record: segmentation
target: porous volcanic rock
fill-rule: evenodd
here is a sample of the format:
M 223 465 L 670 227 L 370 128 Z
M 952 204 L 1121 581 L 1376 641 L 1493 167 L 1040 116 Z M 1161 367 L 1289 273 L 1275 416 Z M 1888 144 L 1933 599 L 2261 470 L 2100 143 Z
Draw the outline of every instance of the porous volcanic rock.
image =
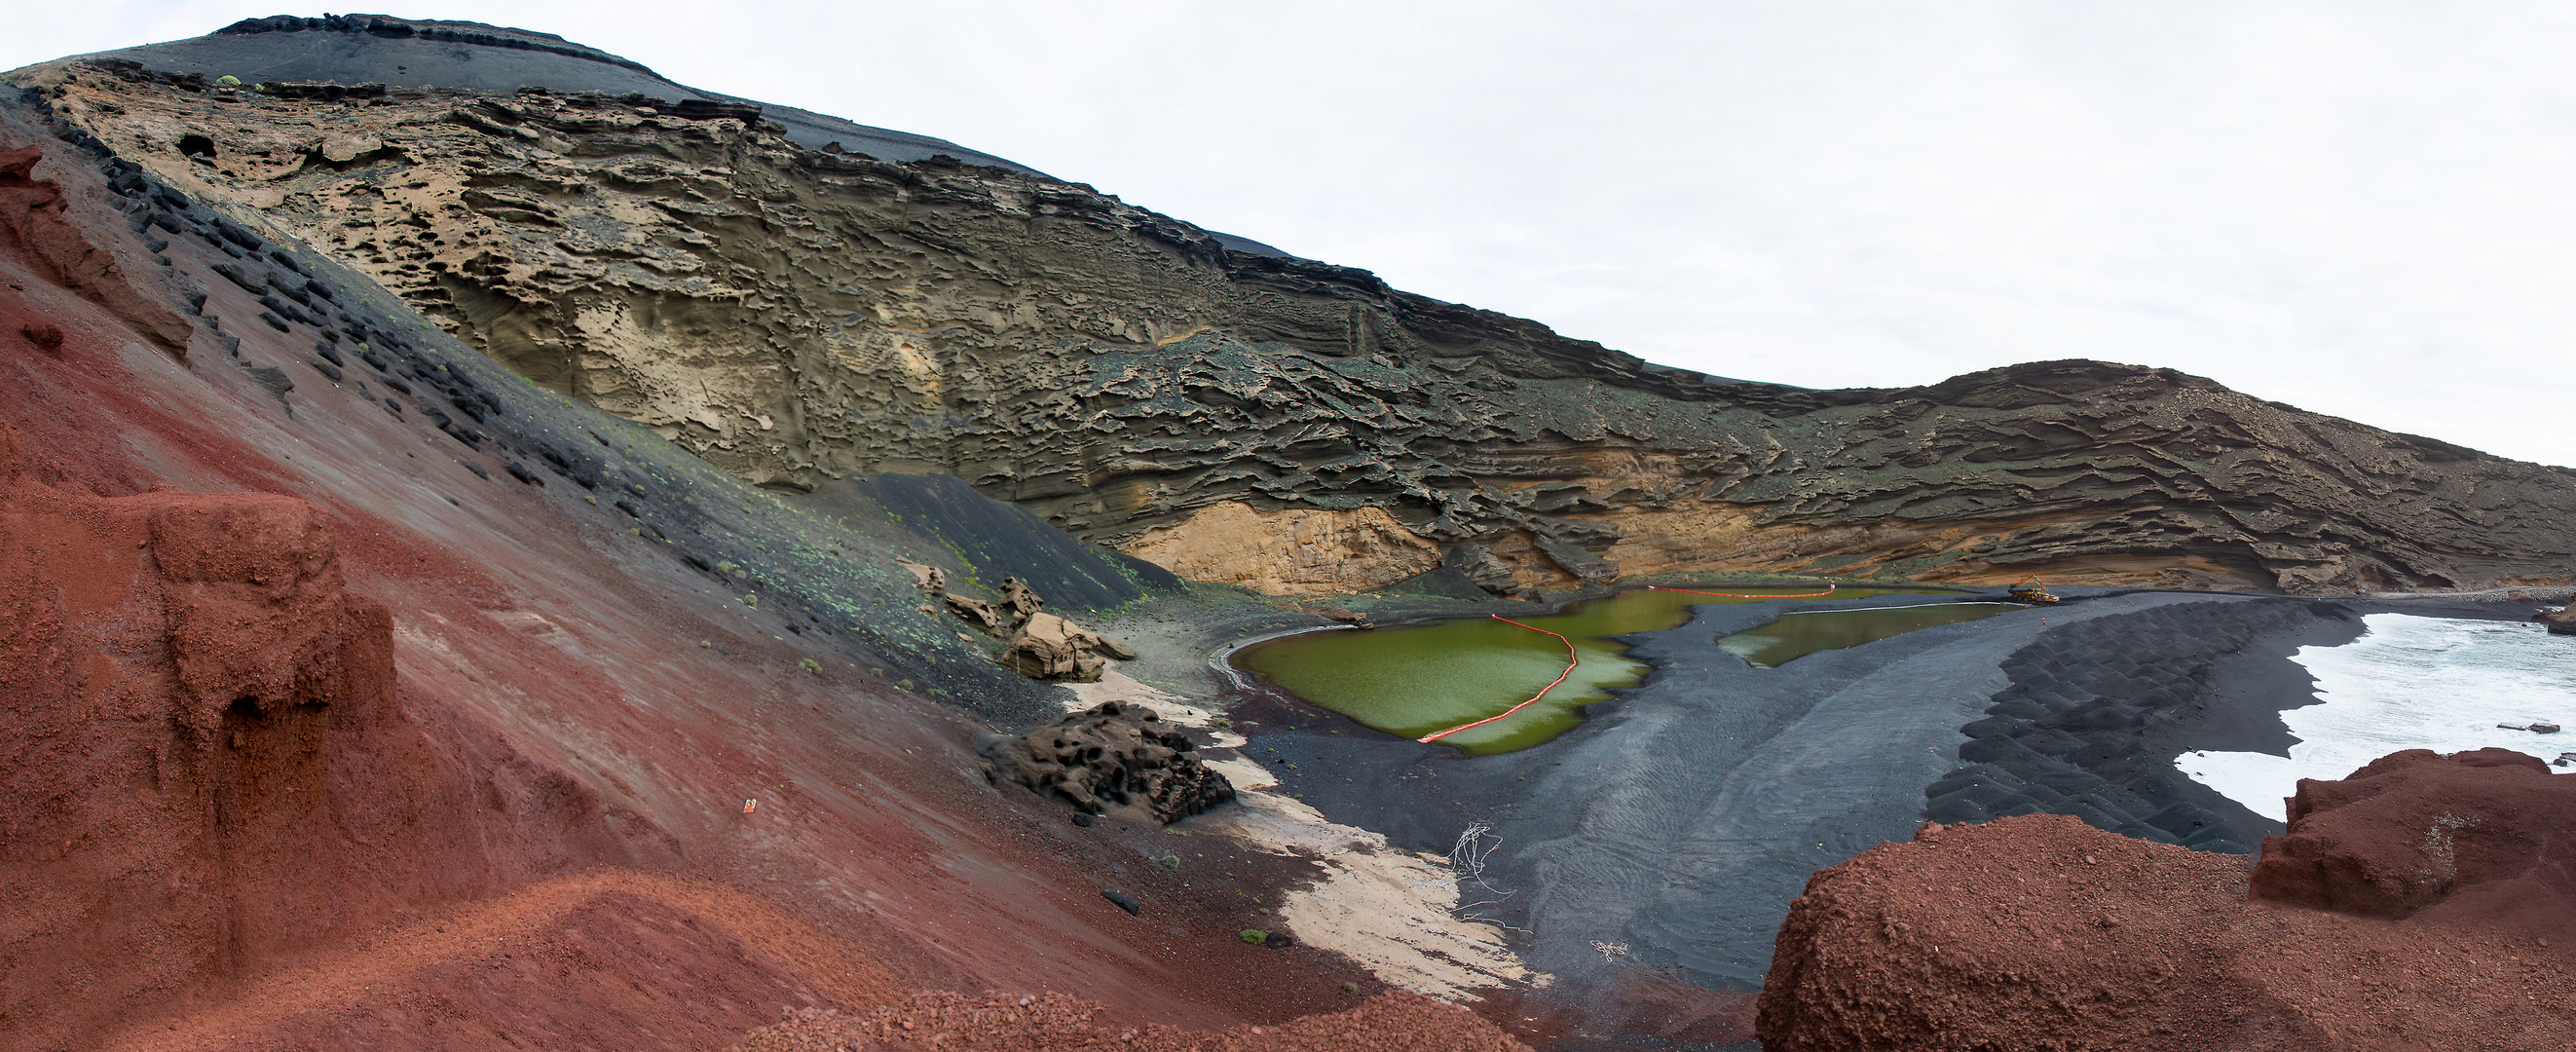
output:
M 2248 588 L 2306 593 L 2558 580 L 2576 576 L 2576 475 L 2266 402 L 2172 370 L 2082 361 L 2027 363 L 1909 389 L 1808 390 L 1664 369 L 1526 321 L 1399 292 L 1365 271 L 1261 253 L 1075 183 L 935 158 L 904 164 L 801 146 L 762 119 L 729 109 L 682 115 L 606 93 L 400 88 L 368 101 L 198 89 L 132 59 L 66 60 L 12 74 L 53 97 L 64 118 L 170 184 L 328 250 L 537 385 L 640 421 L 750 482 L 798 491 L 873 472 L 945 471 L 1096 542 L 1206 562 L 1194 571 L 1273 591 L 1348 589 L 1429 566 L 1428 549 L 1388 532 L 1312 550 L 1297 538 L 1366 524 L 1311 520 L 1372 507 L 1494 589 L 1558 588 L 1620 576 L 1701 570 L 1821 570 L 1979 583 L 2021 580 Z M 275 35 L 207 37 L 190 61 Z M 368 35 L 335 35 L 360 63 Z M 339 162 L 353 136 L 381 144 Z
M 1137 653 L 1121 641 L 1091 631 L 1062 616 L 1045 612 L 1045 600 L 1017 578 L 1005 578 L 1002 598 L 997 605 L 947 591 L 945 574 L 936 568 L 908 562 L 901 564 L 913 573 L 921 591 L 944 606 L 947 612 L 969 627 L 988 635 L 1007 636 L 1007 643 L 998 660 L 1002 666 L 1032 679 L 1089 682 L 1101 680 L 1108 659 L 1132 660 Z M 935 617 L 940 608 L 925 604 L 920 610 Z
M 1145 706 L 1112 701 L 1069 716 L 1052 725 L 1016 737 L 987 740 L 978 750 L 991 764 L 993 773 L 1069 803 L 1085 813 L 1105 813 L 1113 806 L 1140 808 L 1159 822 L 1169 823 L 1234 799 L 1235 790 L 1225 776 L 1204 766 L 1193 742 Z
M 1958 827 L 1928 823 L 1910 843 L 1887 843 L 1814 875 L 1779 932 L 1775 960 L 1759 1000 L 1757 1025 L 1765 1050 L 1817 1050 L 2158 1049 L 2319 1050 L 2576 1047 L 2575 914 L 2556 889 L 2540 897 L 2463 894 L 2402 919 L 2354 916 L 2248 898 L 2245 860 L 2111 834 L 2064 815 L 2029 815 Z M 2454 808 L 2510 803 L 2523 816 L 2563 803 L 2527 769 L 2461 778 L 2468 765 L 2417 762 L 2372 774 L 2354 792 L 2430 802 L 2446 787 L 2474 783 L 2480 791 Z M 2423 827 L 2409 825 L 2366 836 L 2390 856 L 2425 845 Z M 2320 814 L 2346 813 L 2355 836 L 2372 820 L 2414 820 L 2402 807 L 2375 812 L 2356 800 Z M 2538 886 L 2537 865 L 2517 879 L 2484 884 Z
M 1200 508 L 1180 524 L 1148 530 L 1126 550 L 1189 579 L 1241 585 L 1269 594 L 1346 593 L 1369 591 L 1436 568 L 1442 559 L 1437 545 L 1406 528 L 1378 506 L 1350 509 L 1286 508 L 1263 512 L 1242 501 L 1222 501 Z
M 2251 895 L 2257 899 L 2364 916 L 2404 917 L 2456 896 L 2516 899 L 2536 904 L 2554 902 L 2576 916 L 2576 778 L 2557 777 L 2541 759 L 2511 750 L 2489 748 L 2445 756 L 2426 750 L 2406 750 L 2378 759 L 2338 782 L 2302 779 L 2288 805 L 2288 833 L 2266 839 L 2251 878 Z
M 1346 1011 L 1305 1016 L 1274 1026 L 1240 1026 L 1221 1031 L 1189 1031 L 1161 1024 L 1131 1027 L 1095 1022 L 1100 1006 L 1063 994 L 1014 997 L 927 993 L 866 1013 L 808 1010 L 749 1034 L 731 1052 L 868 1052 L 908 1048 L 935 1037 L 939 1047 L 974 1052 L 1071 1052 L 1099 1049 L 1175 1052 L 1526 1052 L 1528 1047 L 1470 1011 L 1403 991 L 1390 991 Z

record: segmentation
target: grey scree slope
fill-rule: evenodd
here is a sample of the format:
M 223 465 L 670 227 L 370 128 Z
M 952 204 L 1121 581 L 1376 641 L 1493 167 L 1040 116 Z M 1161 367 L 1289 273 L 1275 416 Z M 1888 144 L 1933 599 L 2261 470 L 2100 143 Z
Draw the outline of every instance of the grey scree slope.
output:
M 1043 175 L 1021 164 L 937 138 L 875 127 L 792 107 L 773 105 L 676 84 L 641 64 L 546 33 L 469 22 L 405 19 L 379 15 L 354 14 L 308 18 L 284 15 L 244 20 L 206 36 L 102 52 L 90 57 L 129 59 L 153 71 L 239 77 L 245 84 L 279 81 L 455 88 L 507 93 L 526 87 L 620 95 L 632 93 L 672 101 L 694 98 L 761 106 L 762 117 L 782 124 L 790 141 L 814 149 L 835 141 L 847 150 L 890 161 L 915 162 L 944 154 L 972 164 Z M 1251 239 L 1210 231 L 1229 250 L 1255 255 L 1286 256 L 1281 250 Z
M 2174 604 L 2248 602 L 2200 595 L 2135 594 L 1921 630 L 1853 649 L 1818 653 L 1773 670 L 1755 669 L 1713 645 L 1715 638 L 1771 621 L 1773 604 L 1703 607 L 1683 628 L 1644 636 L 1631 654 L 1657 666 L 1649 680 L 1547 751 L 1564 765 L 1533 768 L 1529 799 L 1548 803 L 1502 820 L 1490 884 L 1514 895 L 1532 932 L 1529 963 L 1574 982 L 1596 979 L 1609 964 L 1593 942 L 1627 944 L 1635 961 L 1675 967 L 1707 985 L 1758 989 L 1767 970 L 1778 925 L 1810 873 L 1888 840 L 1907 840 L 1923 818 L 1924 787 L 1957 767 L 1962 725 L 1984 716 L 1995 695 L 2010 685 L 2002 663 L 2048 629 Z

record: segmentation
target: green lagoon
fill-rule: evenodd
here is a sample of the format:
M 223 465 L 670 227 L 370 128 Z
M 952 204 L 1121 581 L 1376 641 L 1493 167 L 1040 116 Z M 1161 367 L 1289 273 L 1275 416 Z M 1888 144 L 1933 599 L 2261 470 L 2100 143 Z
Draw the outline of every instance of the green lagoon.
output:
M 1820 651 L 1845 648 L 1920 629 L 1981 619 L 2022 607 L 2009 603 L 1947 603 L 1915 606 L 1799 612 L 1784 615 L 1772 624 L 1719 639 L 1719 646 L 1760 668 L 1772 668 Z
M 1547 686 L 1566 668 L 1566 644 L 1555 637 L 1481 616 L 1379 629 L 1313 632 L 1257 643 L 1233 654 L 1233 664 L 1272 685 L 1387 733 L 1417 738 L 1505 712 Z M 1559 614 L 1514 618 L 1524 624 L 1566 636 L 1575 646 L 1581 663 L 1547 698 L 1507 718 L 1439 739 L 1477 756 L 1512 751 L 1543 743 L 1581 723 L 1581 707 L 1610 699 L 1610 689 L 1637 686 L 1648 669 L 1608 637 L 1679 627 L 1693 605 L 1753 603 L 1817 590 L 1811 586 L 1762 589 L 1709 586 L 1709 591 L 1732 590 L 1758 598 L 1726 598 L 1685 592 L 1638 589 L 1579 604 Z M 1838 600 L 1897 594 L 1934 594 L 1905 589 L 1840 588 L 1829 597 Z

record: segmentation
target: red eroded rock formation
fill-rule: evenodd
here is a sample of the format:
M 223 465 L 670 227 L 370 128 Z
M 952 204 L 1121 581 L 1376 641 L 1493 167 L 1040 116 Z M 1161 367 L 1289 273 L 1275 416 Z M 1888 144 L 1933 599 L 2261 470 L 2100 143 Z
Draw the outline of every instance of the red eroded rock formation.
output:
M 222 983 L 263 958 L 357 933 L 412 904 L 449 898 L 488 880 L 469 815 L 476 811 L 422 732 L 396 707 L 389 614 L 381 603 L 345 593 L 332 533 L 321 510 L 301 500 L 269 494 L 152 492 L 113 499 L 45 484 L 56 474 L 0 427 L 0 699 L 0 964 L 0 1029 L 33 1047 L 77 1047 L 132 1005 Z
M 2251 879 L 2251 895 L 2258 899 L 2366 916 L 2402 917 L 2448 902 L 2455 910 L 2529 912 L 2576 918 L 2576 779 L 2555 777 L 2541 760 L 2522 753 L 2492 748 L 2445 757 L 2427 750 L 2406 750 L 2378 759 L 2340 781 L 2301 780 L 2288 808 L 2288 835 L 2267 838 Z
M 2186 1049 L 2271 1050 L 2576 1048 L 2576 915 L 2567 908 L 2565 809 L 2570 785 L 2540 767 L 2482 754 L 2399 753 L 2338 782 L 2304 782 L 2290 835 L 2267 840 L 2250 896 L 2244 859 L 2120 837 L 2063 816 L 2033 815 L 1947 828 L 1928 824 L 1911 843 L 1885 844 L 1814 876 L 1782 927 L 1757 1016 L 1766 1050 Z M 2369 917 L 2306 907 L 2309 901 L 2367 908 Z M 2412 875 L 2448 866 L 2451 877 L 2427 881 Z

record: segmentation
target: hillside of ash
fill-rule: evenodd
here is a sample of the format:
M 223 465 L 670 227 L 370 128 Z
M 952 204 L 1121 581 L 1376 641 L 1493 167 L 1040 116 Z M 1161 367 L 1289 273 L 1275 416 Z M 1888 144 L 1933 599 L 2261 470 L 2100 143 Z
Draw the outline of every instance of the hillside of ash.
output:
M 1434 1047 L 1521 1048 L 1492 1023 L 1457 1009 L 1392 995 L 1361 967 L 1310 946 L 1250 946 L 1238 934 L 1312 868 L 1223 837 L 1190 843 L 1191 870 L 1128 865 L 1162 830 L 1065 822 L 1062 806 L 976 775 L 975 733 L 1060 717 L 1067 698 L 994 662 L 1000 643 L 919 604 L 914 565 L 975 589 L 1005 578 L 1074 611 L 1128 603 L 1175 583 L 941 476 L 867 480 L 806 509 L 718 471 L 627 421 L 534 388 L 437 329 L 377 286 L 263 222 L 186 196 L 22 95 L 0 99 L 0 829 L 0 1049 L 713 1049 L 789 1019 L 929 1019 L 946 991 L 1081 992 L 1080 1014 L 1107 1036 L 1151 1024 L 1229 1047 L 1310 1048 L 1300 1032 L 1429 1035 Z
M 2576 475 L 2271 403 L 2175 371 L 2079 360 L 2015 365 L 1913 389 L 1807 390 L 1660 368 L 1526 321 L 1392 290 L 1368 272 L 1259 251 L 1071 182 L 942 156 L 890 161 L 836 141 L 810 147 L 755 106 L 530 85 L 514 91 L 405 87 L 389 58 L 377 85 L 269 84 L 234 90 L 204 79 L 225 52 L 280 33 L 239 33 L 188 41 L 193 72 L 151 66 L 177 44 L 33 66 L 9 77 L 155 179 L 224 209 L 256 212 L 392 290 L 448 331 L 542 387 L 637 421 L 748 482 L 794 492 L 883 473 L 942 473 L 1188 577 L 1290 593 L 1370 589 L 1445 565 L 1500 593 L 1682 571 L 1802 571 L 1985 583 L 2024 579 L 2328 593 L 2576 578 Z M 372 34 L 288 33 L 338 42 L 334 69 L 364 73 Z M 518 48 L 526 84 L 548 83 L 547 61 L 604 69 L 595 59 Z

